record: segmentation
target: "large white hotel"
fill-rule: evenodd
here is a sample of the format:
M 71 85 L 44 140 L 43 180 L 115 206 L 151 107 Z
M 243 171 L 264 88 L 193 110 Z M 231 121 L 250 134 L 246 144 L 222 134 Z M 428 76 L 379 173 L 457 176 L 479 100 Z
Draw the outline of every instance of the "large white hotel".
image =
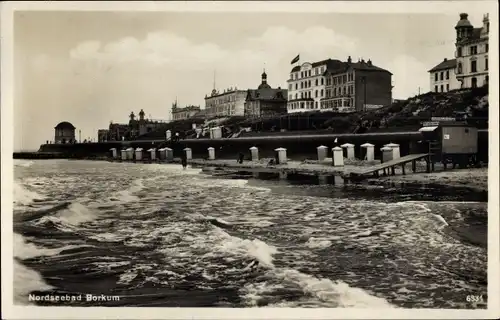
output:
M 479 28 L 474 28 L 468 19 L 468 13 L 460 13 L 460 19 L 455 27 L 456 32 L 455 55 L 455 59 L 445 59 L 429 71 L 430 75 L 430 90 L 437 92 L 446 92 L 452 90 L 463 88 L 471 88 L 483 86 L 488 84 L 489 78 L 488 74 L 489 70 L 489 31 L 490 25 L 488 13 L 483 16 L 483 26 Z

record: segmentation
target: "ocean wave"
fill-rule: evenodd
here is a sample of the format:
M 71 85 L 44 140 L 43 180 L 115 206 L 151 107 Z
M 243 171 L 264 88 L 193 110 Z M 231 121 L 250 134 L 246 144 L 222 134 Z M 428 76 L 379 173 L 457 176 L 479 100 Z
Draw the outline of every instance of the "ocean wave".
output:
M 13 282 L 14 290 L 14 303 L 22 305 L 34 305 L 34 303 L 29 302 L 28 296 L 31 292 L 36 291 L 40 291 L 53 289 L 53 287 L 47 284 L 43 279 L 40 274 L 33 270 L 28 268 L 20 263 L 14 259 L 14 284 Z
M 44 200 L 45 198 L 44 196 L 34 191 L 32 191 L 28 190 L 25 186 L 18 181 L 14 181 L 13 187 L 14 199 L 14 205 L 19 206 L 27 206 L 33 203 L 34 201 L 39 200 Z
M 14 159 L 14 166 L 17 167 L 31 167 L 34 163 L 34 161 L 30 160 L 24 160 Z
M 294 269 L 286 268 L 278 268 L 273 264 L 274 255 L 278 253 L 278 248 L 263 241 L 258 239 L 249 240 L 229 235 L 224 231 L 219 229 L 219 233 L 222 239 L 220 243 L 214 247 L 214 250 L 224 251 L 232 255 L 244 255 L 252 258 L 258 261 L 258 265 L 265 268 L 274 278 L 299 287 L 305 293 L 313 296 L 323 301 L 330 302 L 332 307 L 392 307 L 385 299 L 371 295 L 363 289 L 350 287 L 349 285 L 341 281 L 333 281 L 329 279 L 319 278 L 306 274 Z M 248 284 L 242 291 L 244 300 L 251 301 L 250 304 L 256 304 L 260 297 L 258 291 L 253 284 Z

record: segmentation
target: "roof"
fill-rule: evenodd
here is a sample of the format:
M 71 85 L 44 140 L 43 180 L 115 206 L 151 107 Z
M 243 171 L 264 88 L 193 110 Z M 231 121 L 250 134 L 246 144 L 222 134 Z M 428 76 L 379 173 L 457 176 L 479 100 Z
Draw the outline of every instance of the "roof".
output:
M 325 72 L 324 75 L 328 75 L 328 74 L 332 75 L 340 73 L 344 73 L 351 68 L 351 69 L 365 71 L 371 71 L 386 72 L 392 75 L 389 71 L 379 67 L 372 64 L 370 60 L 367 63 L 363 60 L 359 62 L 342 62 L 337 60 L 333 63 L 330 63 Z
M 456 59 L 444 59 L 443 61 L 428 71 L 428 72 L 432 72 L 437 71 L 451 69 L 456 67 L 457 61 Z
M 461 13 L 460 15 L 460 19 L 455 27 L 455 28 L 466 27 L 473 27 L 468 19 L 468 14 L 464 13 Z
M 359 62 L 348 62 L 350 61 L 345 62 L 335 59 L 328 59 L 313 63 L 312 62 L 312 67 L 316 67 L 322 65 L 326 65 L 326 72 L 322 75 L 331 74 L 343 73 L 350 68 L 357 70 L 370 71 L 378 71 L 392 73 L 382 68 L 376 66 L 372 64 L 370 60 L 367 63 L 363 60 Z M 301 66 L 295 66 L 292 70 L 292 72 L 299 71 Z
M 269 87 L 269 88 L 265 87 L 267 88 L 261 88 L 256 90 L 252 89 L 249 89 L 248 91 L 246 100 L 286 100 L 287 94 L 287 90 L 283 89 L 273 89 Z
M 54 128 L 57 129 L 76 129 L 70 122 L 64 121 L 62 122 L 61 122 Z

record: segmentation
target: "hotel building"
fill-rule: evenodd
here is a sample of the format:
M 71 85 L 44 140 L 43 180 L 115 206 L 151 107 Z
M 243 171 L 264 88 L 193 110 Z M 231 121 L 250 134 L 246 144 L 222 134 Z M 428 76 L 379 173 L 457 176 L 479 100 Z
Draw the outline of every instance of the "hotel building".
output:
M 205 105 L 206 119 L 211 119 L 219 117 L 244 116 L 244 107 L 247 94 L 247 90 L 239 90 L 236 88 L 230 88 L 222 92 L 224 93 L 220 93 L 214 88 L 210 96 L 205 96 Z
M 455 54 L 457 62 L 456 71 L 457 80 L 461 83 L 461 88 L 468 88 L 482 86 L 488 83 L 489 79 L 488 74 L 489 31 L 490 25 L 488 13 L 483 16 L 483 26 L 479 28 L 474 28 L 468 19 L 468 13 L 460 13 L 460 19 L 455 27 L 456 33 L 456 49 Z
M 459 89 L 461 84 L 457 79 L 455 71 L 457 64 L 457 59 L 449 59 L 445 58 L 443 61 L 428 71 L 430 75 L 430 90 L 436 92 L 447 92 L 452 90 Z
M 254 118 L 270 116 L 274 116 L 287 113 L 287 90 L 281 89 L 279 86 L 277 89 L 273 89 L 267 82 L 267 75 L 264 70 L 261 76 L 261 83 L 256 90 L 248 89 L 245 104 L 245 117 Z
M 392 101 L 392 73 L 374 65 L 371 60 L 361 60 L 354 63 L 349 55 L 347 62 L 340 62 L 333 65 L 325 71 L 324 75 L 325 79 L 325 96 L 321 98 L 320 111 L 353 112 L 379 108 L 385 106 L 391 105 Z
M 304 112 L 307 111 L 320 110 L 320 105 L 321 99 L 325 97 L 325 79 L 324 74 L 327 68 L 331 68 L 341 62 L 337 60 L 328 59 L 321 61 L 312 63 L 306 62 L 299 66 L 292 68 L 288 82 L 288 96 L 287 109 L 288 113 Z

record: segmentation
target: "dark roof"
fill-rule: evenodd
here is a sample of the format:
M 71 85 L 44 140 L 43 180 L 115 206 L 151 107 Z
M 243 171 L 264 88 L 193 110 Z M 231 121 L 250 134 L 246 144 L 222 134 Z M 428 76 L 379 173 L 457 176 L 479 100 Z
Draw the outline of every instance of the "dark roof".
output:
M 273 89 L 269 87 L 270 88 L 263 88 L 255 90 L 253 89 L 249 89 L 248 91 L 246 100 L 286 100 L 287 94 L 287 90 L 283 89 Z
M 481 33 L 483 28 L 482 27 L 480 28 L 474 28 L 472 33 L 472 37 L 470 38 L 475 39 L 479 39 L 481 37 Z
M 371 63 L 371 61 L 365 62 L 366 61 L 356 62 L 345 62 L 335 59 L 327 59 L 318 62 L 312 63 L 312 66 L 315 67 L 322 65 L 326 65 L 326 70 L 323 75 L 330 74 L 334 74 L 346 72 L 350 68 L 357 70 L 370 71 L 378 71 L 392 73 L 382 68 L 376 66 Z M 300 66 L 296 66 L 291 71 L 294 72 L 300 70 Z
M 337 60 L 338 62 L 330 64 L 330 67 L 325 71 L 324 75 L 328 75 L 328 74 L 332 75 L 340 73 L 344 73 L 351 68 L 355 70 L 369 71 L 373 71 L 386 72 L 392 74 L 391 72 L 382 68 L 376 66 L 371 63 L 371 61 L 365 62 L 366 61 L 354 62 L 341 62 Z
M 266 83 L 261 83 L 258 87 L 259 90 L 264 89 L 271 89 L 271 86 Z
M 445 70 L 455 68 L 457 63 L 456 59 L 445 59 L 440 63 L 428 71 L 428 72 L 432 72 L 441 70 Z
M 66 121 L 62 121 L 64 122 L 60 122 L 55 128 L 56 129 L 76 129 L 72 124 Z
M 464 27 L 468 27 L 472 28 L 472 26 L 469 20 L 468 19 L 468 14 L 466 13 L 461 13 L 460 15 L 460 19 L 455 27 L 456 28 Z

